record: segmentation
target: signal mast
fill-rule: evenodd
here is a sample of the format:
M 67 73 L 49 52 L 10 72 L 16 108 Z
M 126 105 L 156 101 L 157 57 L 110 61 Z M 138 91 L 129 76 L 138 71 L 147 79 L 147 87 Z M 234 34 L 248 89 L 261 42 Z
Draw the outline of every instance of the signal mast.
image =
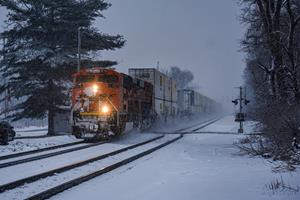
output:
M 244 132 L 243 127 L 243 123 L 245 120 L 245 113 L 243 111 L 243 103 L 246 107 L 246 105 L 251 102 L 250 101 L 246 99 L 246 91 L 245 93 L 245 97 L 243 97 L 243 89 L 242 87 L 238 87 L 240 91 L 240 95 L 239 98 L 236 99 L 231 102 L 235 104 L 236 105 L 240 104 L 239 105 L 239 111 L 240 112 L 236 113 L 235 117 L 235 121 L 238 122 L 239 122 L 240 126 L 238 130 L 238 133 L 242 133 Z

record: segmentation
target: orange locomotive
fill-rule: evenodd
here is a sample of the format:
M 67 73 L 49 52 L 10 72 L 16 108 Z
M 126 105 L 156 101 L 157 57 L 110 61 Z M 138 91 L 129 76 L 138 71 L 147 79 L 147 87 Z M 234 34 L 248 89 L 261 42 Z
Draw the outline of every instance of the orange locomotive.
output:
M 132 123 L 134 127 L 138 127 L 142 129 L 149 127 L 155 119 L 156 115 L 153 109 L 153 88 L 152 84 L 131 77 L 125 74 L 119 73 L 112 69 L 96 68 L 92 68 L 90 69 L 83 69 L 73 75 L 72 106 L 71 118 L 72 124 L 72 132 L 76 137 L 85 139 L 92 138 L 101 139 L 120 134 L 125 131 L 126 125 Z

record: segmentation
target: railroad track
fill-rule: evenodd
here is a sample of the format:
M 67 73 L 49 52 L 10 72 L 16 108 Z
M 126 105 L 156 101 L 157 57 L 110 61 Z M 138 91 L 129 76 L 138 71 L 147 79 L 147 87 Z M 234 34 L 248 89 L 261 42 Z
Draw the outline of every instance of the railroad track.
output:
M 39 128 L 41 129 L 37 129 L 25 130 L 19 130 L 15 131 L 18 133 L 21 132 L 35 132 L 44 131 L 48 131 L 48 128 Z
M 36 136 L 16 136 L 15 139 L 35 139 L 44 138 L 58 136 L 56 135 L 34 135 Z M 19 135 L 17 134 L 22 133 L 35 132 L 45 131 L 49 130 L 47 128 L 43 128 L 43 129 L 25 130 L 20 130 L 16 131 L 16 134 Z
M 50 136 L 46 135 L 39 135 L 37 136 L 17 136 L 13 139 L 39 139 L 53 137 L 57 137 L 57 135 Z
M 4 192 L 6 190 L 12 189 L 22 185 L 26 183 L 31 183 L 42 178 L 43 178 L 54 175 L 55 174 L 64 172 L 68 170 L 76 168 L 96 161 L 101 160 L 110 156 L 112 156 L 126 151 L 149 143 L 162 138 L 163 136 L 159 136 L 152 139 L 129 146 L 109 153 L 94 157 L 94 158 L 89 159 L 79 162 L 55 169 L 42 173 L 32 176 L 22 179 L 6 184 L 0 186 L 0 192 Z
M 28 151 L 12 154 L 10 154 L 3 156 L 0 157 L 0 160 L 3 160 L 10 159 L 23 156 L 28 155 L 39 153 L 46 151 L 62 148 L 76 145 L 84 143 L 84 141 L 77 141 L 79 142 L 75 142 L 59 145 L 57 145 L 49 147 L 39 149 Z
M 179 129 L 174 131 L 173 133 L 183 132 L 184 130 L 192 128 L 199 125 L 204 124 L 203 126 L 207 123 L 211 121 L 215 120 L 217 119 L 215 118 L 211 118 L 213 119 L 206 120 L 202 122 L 198 123 L 195 124 L 184 128 Z M 220 119 L 218 118 L 217 118 L 218 121 Z M 168 133 L 167 131 L 166 133 Z
M 186 134 L 190 134 L 197 133 L 197 131 L 206 127 L 214 123 L 222 118 L 223 117 L 218 117 L 220 118 L 216 118 L 204 121 L 193 125 L 185 128 L 183 128 L 170 132 L 154 131 L 154 133 L 163 134 L 167 135 L 168 134 L 179 134 L 177 133 Z M 191 131 L 187 131 L 185 130 L 190 129 L 194 127 L 198 127 L 194 129 L 192 129 Z M 197 126 L 202 125 L 199 127 Z
M 3 163 L 0 164 L 0 169 L 3 168 L 12 166 L 20 164 L 25 163 L 42 159 L 51 157 L 68 153 L 81 150 L 84 149 L 90 148 L 96 146 L 106 143 L 108 141 L 100 141 L 102 142 L 92 143 L 94 144 L 89 144 L 82 146 L 72 148 L 59 151 L 49 153 L 35 156 L 27 158 L 11 161 Z
M 2 160 L 14 158 L 18 157 L 32 154 L 37 153 L 39 153 L 45 151 L 52 150 L 56 149 L 70 146 L 79 144 L 84 143 L 84 141 L 81 141 L 77 142 L 60 145 L 44 148 L 39 149 L 30 151 L 23 152 L 12 154 L 7 155 L 3 156 L 0 156 L 0 161 Z M 181 132 L 187 129 L 197 126 L 197 125 L 206 123 L 212 121 L 212 119 L 208 120 L 195 124 L 188 127 L 179 129 L 172 133 L 176 133 Z M 25 136 L 21 138 L 42 138 L 51 137 L 53 136 L 49 136 L 43 135 L 45 136 Z M 167 134 L 170 132 L 155 132 L 158 133 L 163 134 Z M 22 137 L 19 137 L 15 139 L 19 139 Z
M 218 131 L 199 131 L 191 133 L 188 132 L 184 134 L 218 134 L 223 135 L 221 134 L 228 135 L 241 135 L 240 133 L 236 132 L 232 132 L 228 131 L 224 132 Z M 242 134 L 245 135 L 247 134 Z
M 228 131 L 224 132 L 216 131 L 198 131 L 196 132 L 192 132 L 194 133 L 190 132 L 184 133 L 185 134 L 210 134 L 225 135 L 236 135 L 257 136 L 262 135 L 262 133 L 261 132 L 247 133 L 241 133 L 243 134 L 236 132 L 232 132 Z
M 52 176 L 56 176 L 62 173 L 68 173 L 72 170 L 79 170 L 78 167 L 85 167 L 94 162 L 100 161 L 106 159 L 112 156 L 120 156 L 120 154 L 129 151 L 129 154 L 132 153 L 130 150 L 135 151 L 139 148 L 145 148 L 145 146 L 150 145 L 151 148 L 135 153 L 129 157 L 120 159 L 112 164 L 104 167 L 100 167 L 100 169 L 92 172 L 86 173 L 80 176 L 46 190 L 27 198 L 28 199 L 46 199 L 51 197 L 65 190 L 73 187 L 94 178 L 109 172 L 113 170 L 123 166 L 138 159 L 150 154 L 184 137 L 184 130 L 191 128 L 192 127 L 188 127 L 188 128 L 177 130 L 178 137 L 173 138 L 168 140 L 158 145 L 152 146 L 155 145 L 151 142 L 162 139 L 166 139 L 164 135 L 159 136 L 149 140 L 107 153 L 102 155 L 96 156 L 92 158 L 65 166 L 35 175 L 25 178 L 8 183 L 0 186 L 0 194 L 8 190 L 16 189 L 25 184 L 28 186 L 28 184 L 39 184 L 39 181 L 48 180 L 44 178 L 51 178 Z M 202 122 L 202 126 L 195 129 L 199 130 L 213 123 L 218 120 L 209 121 Z
M 191 132 L 195 132 L 208 126 L 214 123 L 222 118 L 222 117 L 212 120 L 210 120 L 206 122 L 205 123 L 205 124 L 192 130 Z M 184 133 L 182 134 L 187 134 L 185 133 Z
M 82 183 L 90 180 L 94 178 L 107 173 L 113 170 L 123 166 L 136 160 L 152 153 L 182 138 L 183 136 L 181 133 L 179 136 L 165 142 L 159 145 L 139 153 L 127 158 L 108 166 L 94 172 L 87 174 L 64 183 L 59 185 L 25 199 L 28 200 L 40 200 L 49 198 L 63 191 L 78 185 Z
M 3 160 L 10 159 L 23 156 L 39 153 L 46 151 L 62 148 L 76 145 L 81 144 L 86 142 L 84 141 L 79 141 L 77 142 L 69 143 L 65 144 L 48 147 L 34 150 L 28 151 L 12 154 L 6 155 L 4 156 L 0 156 L 0 161 Z M 193 125 L 188 127 L 179 129 L 172 133 L 176 133 L 181 132 L 187 129 L 189 129 L 196 126 L 200 124 L 204 124 L 213 120 L 211 119 Z M 51 137 L 53 136 L 48 136 L 44 135 L 46 136 L 27 136 L 21 138 L 40 138 Z M 164 134 L 168 134 L 171 132 L 155 132 L 157 133 Z M 19 137 L 15 139 L 19 139 L 21 137 Z M 183 133 L 187 133 L 189 132 L 185 132 Z M 201 130 L 201 127 L 200 128 Z

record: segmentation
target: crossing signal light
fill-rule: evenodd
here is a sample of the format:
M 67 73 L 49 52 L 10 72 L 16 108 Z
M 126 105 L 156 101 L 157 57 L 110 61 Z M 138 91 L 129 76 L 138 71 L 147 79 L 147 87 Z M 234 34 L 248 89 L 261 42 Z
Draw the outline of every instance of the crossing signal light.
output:
M 234 103 L 236 106 L 238 104 L 238 100 L 236 99 L 237 100 L 233 100 L 232 103 Z
M 246 106 L 249 102 L 250 104 L 250 101 L 245 99 L 245 104 Z

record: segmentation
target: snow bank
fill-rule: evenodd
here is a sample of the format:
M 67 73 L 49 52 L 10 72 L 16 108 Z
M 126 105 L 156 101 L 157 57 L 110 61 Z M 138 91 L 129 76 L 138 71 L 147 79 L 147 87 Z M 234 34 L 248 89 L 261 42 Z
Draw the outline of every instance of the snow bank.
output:
M 1 156 L 13 153 L 17 153 L 27 151 L 54 146 L 73 142 L 80 141 L 73 136 L 70 136 L 67 135 L 63 136 L 59 136 L 51 137 L 36 139 L 17 139 L 8 143 L 10 144 L 5 146 L 1 145 L 0 146 L 0 156 Z

